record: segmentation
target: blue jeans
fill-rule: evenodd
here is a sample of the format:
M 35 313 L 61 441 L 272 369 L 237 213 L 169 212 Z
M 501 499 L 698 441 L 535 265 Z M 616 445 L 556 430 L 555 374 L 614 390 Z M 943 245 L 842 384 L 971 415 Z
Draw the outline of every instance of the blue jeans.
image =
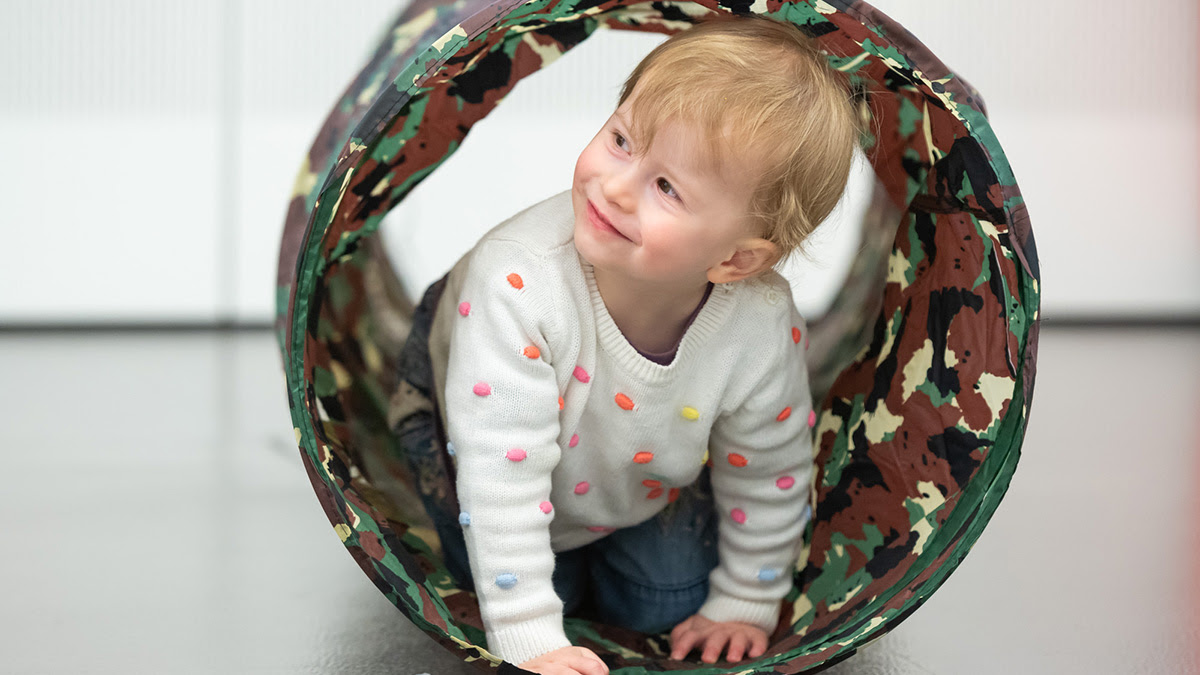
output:
M 553 585 L 564 606 L 564 612 L 646 633 L 665 633 L 696 612 L 708 596 L 708 575 L 718 562 L 716 543 L 716 522 L 706 469 L 697 483 L 682 490 L 678 500 L 656 516 L 638 525 L 617 530 L 601 539 L 579 548 L 556 553 Z M 436 518 L 435 525 L 442 541 L 448 567 L 464 589 L 473 587 L 462 531 L 456 520 Z
M 708 575 L 717 564 L 717 528 L 708 469 L 704 469 L 696 483 L 680 490 L 679 497 L 656 516 L 640 524 L 618 530 L 584 547 L 556 553 L 553 584 L 568 616 L 573 614 L 645 633 L 665 632 L 696 612 L 708 595 Z M 462 589 L 474 588 L 454 491 L 453 464 L 446 455 L 444 434 L 436 408 L 427 339 L 444 280 L 431 284 L 414 314 L 412 330 L 399 358 L 400 377 L 429 400 L 430 408 L 406 416 L 393 427 L 415 476 L 424 506 L 441 539 L 445 564 Z

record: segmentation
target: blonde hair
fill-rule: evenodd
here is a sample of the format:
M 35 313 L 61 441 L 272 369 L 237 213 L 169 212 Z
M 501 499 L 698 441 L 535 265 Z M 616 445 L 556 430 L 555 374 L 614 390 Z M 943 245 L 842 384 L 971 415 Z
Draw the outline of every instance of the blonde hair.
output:
M 630 74 L 622 89 L 618 108 L 642 85 L 631 102 L 630 133 L 640 154 L 649 150 L 658 129 L 671 120 L 682 119 L 701 126 L 714 141 L 703 157 L 714 168 L 725 152 L 748 153 L 755 161 L 754 192 L 750 200 L 750 217 L 759 234 L 779 247 L 779 260 L 802 248 L 803 242 L 836 206 L 846 186 L 855 148 L 863 131 L 846 78 L 831 68 L 814 41 L 794 26 L 761 17 L 744 17 L 706 21 L 672 36 L 649 53 Z

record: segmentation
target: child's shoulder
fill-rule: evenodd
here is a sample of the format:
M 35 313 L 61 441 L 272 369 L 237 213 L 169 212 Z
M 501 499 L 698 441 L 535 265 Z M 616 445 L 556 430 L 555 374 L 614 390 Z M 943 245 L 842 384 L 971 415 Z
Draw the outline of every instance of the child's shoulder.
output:
M 527 207 L 498 225 L 482 237 L 477 245 L 477 249 L 487 248 L 491 242 L 511 242 L 519 244 L 533 255 L 540 256 L 552 254 L 572 242 L 574 227 L 574 214 L 570 190 L 566 190 Z
M 792 322 L 796 313 L 790 283 L 780 274 L 772 269 L 756 277 L 743 280 L 734 284 L 733 292 L 737 295 L 737 306 L 749 313 L 757 320 L 775 323 L 782 322 Z

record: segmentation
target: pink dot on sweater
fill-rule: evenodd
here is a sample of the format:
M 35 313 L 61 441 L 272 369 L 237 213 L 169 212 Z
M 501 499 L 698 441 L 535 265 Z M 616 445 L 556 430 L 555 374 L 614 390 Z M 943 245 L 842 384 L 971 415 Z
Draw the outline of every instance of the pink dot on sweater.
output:
M 479 396 L 489 396 L 492 392 L 490 385 L 485 382 L 480 382 L 475 384 L 473 388 L 474 393 Z
M 587 529 L 592 532 L 610 532 L 615 531 L 615 528 L 602 526 L 588 526 Z
M 577 495 L 582 495 L 587 493 L 590 487 L 589 483 L 586 481 L 580 481 L 574 488 L 574 493 Z
M 588 373 L 580 366 L 576 366 L 573 374 L 575 378 L 579 381 L 583 383 L 587 383 L 590 381 L 590 377 Z
M 810 428 L 815 427 L 817 419 L 817 415 L 816 415 L 815 411 L 810 411 L 807 423 Z
M 552 511 L 553 508 L 551 503 L 548 501 L 544 501 L 540 504 L 540 508 L 543 513 L 548 514 Z
M 733 508 L 730 514 L 732 519 L 739 524 L 744 524 L 746 521 L 746 514 L 742 509 L 738 508 Z
M 795 482 L 794 478 L 790 476 L 784 476 L 777 479 L 776 484 L 777 487 L 784 490 L 789 489 L 794 486 Z
M 523 461 L 527 457 L 527 453 L 523 449 L 517 448 L 512 448 L 506 454 L 506 458 L 512 461 L 517 462 Z
M 569 442 L 569 447 L 573 448 L 577 446 L 579 442 L 579 438 L 578 434 L 573 434 Z
M 471 306 L 469 302 L 463 302 L 459 303 L 458 310 L 459 314 L 464 317 L 468 316 L 471 310 Z

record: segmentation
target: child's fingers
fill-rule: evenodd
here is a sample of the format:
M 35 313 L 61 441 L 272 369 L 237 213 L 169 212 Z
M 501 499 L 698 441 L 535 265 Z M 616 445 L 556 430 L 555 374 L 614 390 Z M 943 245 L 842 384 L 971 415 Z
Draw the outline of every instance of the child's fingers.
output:
M 593 652 L 589 655 L 583 654 L 573 654 L 568 661 L 567 665 L 580 675 L 608 675 L 608 668 Z
M 768 644 L 768 639 L 765 633 L 761 632 L 755 632 L 751 638 L 751 646 L 748 654 L 750 658 L 757 658 L 766 652 Z
M 728 635 L 723 632 L 719 632 L 709 635 L 705 641 L 701 661 L 707 663 L 715 663 L 718 659 L 728 639 Z
M 700 639 L 700 634 L 692 629 L 686 629 L 679 631 L 678 627 L 672 635 L 672 645 L 671 658 L 678 660 L 683 658 L 690 652 Z
M 727 652 L 727 660 L 731 662 L 741 661 L 744 657 L 748 641 L 746 635 L 741 632 L 735 632 L 729 642 L 729 646 Z

